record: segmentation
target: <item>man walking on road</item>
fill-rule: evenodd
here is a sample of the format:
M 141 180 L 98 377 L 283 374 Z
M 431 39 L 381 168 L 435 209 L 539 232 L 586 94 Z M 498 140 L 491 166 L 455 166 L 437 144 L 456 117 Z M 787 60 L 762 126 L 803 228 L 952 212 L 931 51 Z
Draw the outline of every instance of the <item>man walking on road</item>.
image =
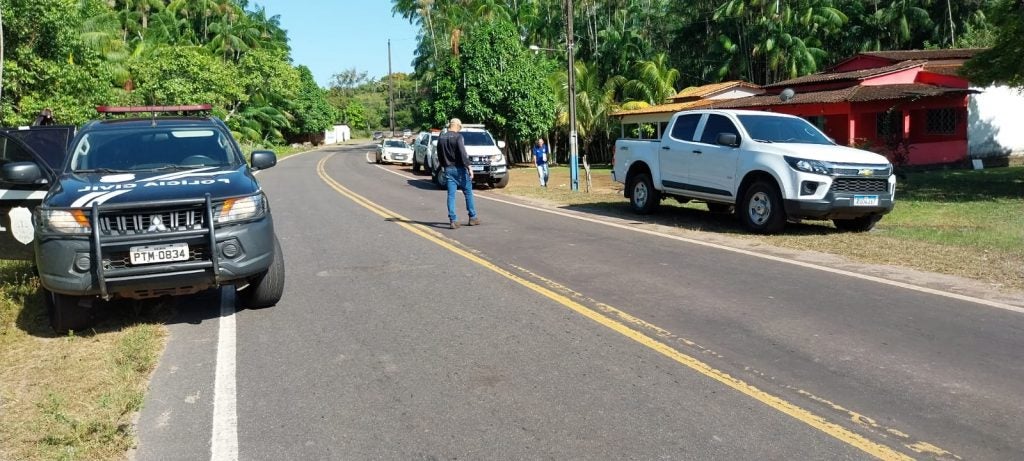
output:
M 532 152 L 534 156 L 541 187 L 547 187 L 548 177 L 549 177 L 548 162 L 548 156 L 549 150 L 543 139 L 539 138 L 532 149 Z
M 456 213 L 455 198 L 457 188 L 462 188 L 465 197 L 467 212 L 469 216 L 468 226 L 480 225 L 476 212 L 472 189 L 473 174 L 463 138 L 459 132 L 463 126 L 459 118 L 452 118 L 449 123 L 448 131 L 439 136 L 437 147 L 438 160 L 444 171 L 447 187 L 447 206 L 451 229 L 457 229 L 459 225 Z

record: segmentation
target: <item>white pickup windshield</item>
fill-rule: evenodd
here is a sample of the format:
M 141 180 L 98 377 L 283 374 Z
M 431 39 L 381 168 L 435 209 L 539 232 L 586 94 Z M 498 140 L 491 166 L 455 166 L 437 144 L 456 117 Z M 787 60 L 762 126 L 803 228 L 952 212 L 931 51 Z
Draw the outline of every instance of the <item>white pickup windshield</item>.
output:
M 84 134 L 72 148 L 71 169 L 76 172 L 98 170 L 135 171 L 174 167 L 191 168 L 207 166 L 222 166 L 235 165 L 239 161 L 230 138 L 219 130 L 210 128 L 173 128 L 161 129 L 148 127 L 144 129 L 98 130 Z
M 462 131 L 462 135 L 464 139 L 464 144 L 467 146 L 493 146 L 496 144 L 488 131 Z
M 753 140 L 761 142 L 819 144 L 830 145 L 835 144 L 814 126 L 808 122 L 800 118 L 760 115 L 739 115 L 739 120 Z

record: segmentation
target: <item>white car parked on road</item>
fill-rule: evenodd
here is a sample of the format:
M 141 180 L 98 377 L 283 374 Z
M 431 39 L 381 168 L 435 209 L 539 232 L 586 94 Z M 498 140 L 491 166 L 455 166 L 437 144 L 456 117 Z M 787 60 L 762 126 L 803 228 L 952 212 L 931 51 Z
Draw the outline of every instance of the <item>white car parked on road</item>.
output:
M 413 164 L 413 150 L 406 142 L 400 139 L 385 139 L 378 145 L 376 155 L 376 163 L 392 163 Z

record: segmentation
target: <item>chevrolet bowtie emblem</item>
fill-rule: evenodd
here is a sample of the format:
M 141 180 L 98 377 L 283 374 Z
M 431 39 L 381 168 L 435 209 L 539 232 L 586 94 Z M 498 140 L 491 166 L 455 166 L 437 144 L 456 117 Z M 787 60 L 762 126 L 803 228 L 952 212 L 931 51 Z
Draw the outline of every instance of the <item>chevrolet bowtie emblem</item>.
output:
M 149 232 L 166 231 L 167 227 L 162 223 L 162 219 L 159 215 L 155 215 L 151 217 L 151 223 L 147 230 Z
M 871 169 L 860 169 L 858 172 L 859 175 L 864 176 L 872 176 L 875 172 Z

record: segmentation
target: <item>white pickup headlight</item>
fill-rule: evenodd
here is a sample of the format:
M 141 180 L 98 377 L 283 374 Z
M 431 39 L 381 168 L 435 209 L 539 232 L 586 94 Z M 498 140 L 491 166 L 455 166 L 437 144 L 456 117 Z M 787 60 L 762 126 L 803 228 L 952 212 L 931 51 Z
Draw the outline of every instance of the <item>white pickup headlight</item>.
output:
M 804 159 L 786 156 L 784 156 L 785 161 L 793 168 L 800 171 L 825 175 L 831 174 L 831 165 L 825 162 L 814 160 Z
M 503 159 L 503 155 L 501 154 L 495 154 L 491 156 L 490 157 L 490 162 L 493 164 L 499 164 L 501 163 Z
M 88 216 L 83 210 L 62 210 L 40 209 L 38 216 L 38 221 L 43 231 L 70 234 L 87 234 L 91 232 L 91 224 Z
M 216 206 L 214 213 L 214 218 L 216 223 L 227 223 L 257 218 L 266 214 L 266 201 L 264 195 L 261 193 L 255 195 L 244 197 L 228 199 Z

